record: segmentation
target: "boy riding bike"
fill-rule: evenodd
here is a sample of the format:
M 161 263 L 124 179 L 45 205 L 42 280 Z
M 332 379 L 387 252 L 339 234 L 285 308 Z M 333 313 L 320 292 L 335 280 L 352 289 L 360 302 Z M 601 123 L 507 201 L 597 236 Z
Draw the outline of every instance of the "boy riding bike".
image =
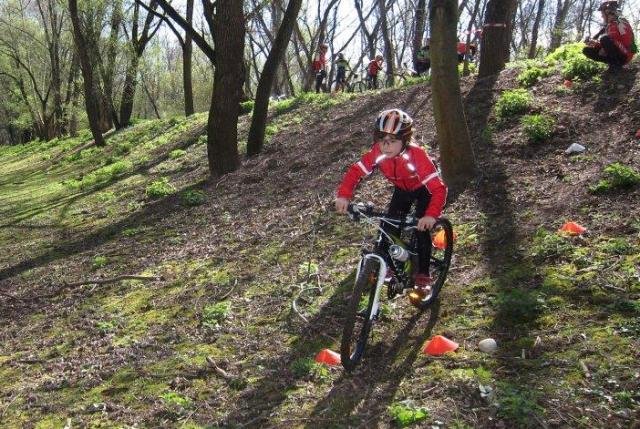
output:
M 364 154 L 360 160 L 350 166 L 338 188 L 335 203 L 336 212 L 347 213 L 349 202 L 358 184 L 362 178 L 370 175 L 378 167 L 382 173 L 395 187 L 388 209 L 389 216 L 398 217 L 405 217 L 415 202 L 415 215 L 418 219 L 418 250 L 420 264 L 414 286 L 428 294 L 432 280 L 429 274 L 429 264 L 431 249 L 431 238 L 427 231 L 433 227 L 443 208 L 446 200 L 447 189 L 433 163 L 424 150 L 417 145 L 412 138 L 413 130 L 413 120 L 407 113 L 399 109 L 390 109 L 380 113 L 375 122 L 374 143 L 370 151 Z M 398 234 L 397 228 L 384 223 L 382 228 L 389 233 Z

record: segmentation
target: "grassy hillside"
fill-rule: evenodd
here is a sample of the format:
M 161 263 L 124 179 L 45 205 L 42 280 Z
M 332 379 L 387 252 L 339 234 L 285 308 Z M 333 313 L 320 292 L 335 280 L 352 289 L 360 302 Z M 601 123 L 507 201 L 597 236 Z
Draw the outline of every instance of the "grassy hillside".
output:
M 361 367 L 353 374 L 314 363 L 313 357 L 323 347 L 338 349 L 342 315 L 359 254 L 359 245 L 372 231 L 332 212 L 333 192 L 347 165 L 370 145 L 371 122 L 379 110 L 397 105 L 412 113 L 418 124 L 418 140 L 437 158 L 430 89 L 424 84 L 356 97 L 309 96 L 274 106 L 265 153 L 244 162 L 240 169 L 217 180 L 208 179 L 204 131 L 207 117 L 142 122 L 109 138 L 106 150 L 86 145 L 88 137 L 0 148 L 0 421 L 3 427 L 61 428 L 66 427 L 383 427 L 409 425 L 432 427 L 630 427 L 640 411 L 640 174 L 640 148 L 634 135 L 640 115 L 638 65 L 615 75 L 588 72 L 578 81 L 563 62 L 552 65 L 523 64 L 508 69 L 496 80 L 463 80 L 463 92 L 478 165 L 478 180 L 449 201 L 446 211 L 458 234 L 452 270 L 438 306 L 420 314 L 402 298 L 387 303 Z M 440 333 L 462 344 L 455 354 L 433 359 L 420 353 L 425 340 Z M 385 205 L 391 189 L 379 176 L 360 186 L 359 198 Z M 557 230 L 568 219 L 581 223 L 589 232 L 577 238 L 560 235 Z M 487 336 L 497 339 L 500 352 L 491 356 L 478 351 L 477 342 Z M 585 153 L 568 157 L 563 151 L 574 141 L 588 147 Z M 109 282 L 120 275 L 141 277 Z M 248 117 L 239 127 L 245 136 Z

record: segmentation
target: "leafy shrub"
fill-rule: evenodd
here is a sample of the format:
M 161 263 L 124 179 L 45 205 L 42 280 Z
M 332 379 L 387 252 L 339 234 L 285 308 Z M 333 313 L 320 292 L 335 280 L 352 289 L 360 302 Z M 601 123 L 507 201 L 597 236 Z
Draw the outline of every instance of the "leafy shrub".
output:
M 498 118 L 504 118 L 526 112 L 532 100 L 532 98 L 528 91 L 524 89 L 516 89 L 504 91 L 497 101 L 495 107 L 495 113 Z
M 197 206 L 203 204 L 206 200 L 206 195 L 203 191 L 197 190 L 186 190 L 181 196 L 181 200 L 185 205 L 192 206 Z
M 501 383 L 498 387 L 499 400 L 498 415 L 502 418 L 506 419 L 513 423 L 516 423 L 516 427 L 525 428 L 534 427 L 538 424 L 532 417 L 543 412 L 543 408 L 538 404 L 535 392 L 529 389 L 526 390 L 515 387 L 506 383 Z
M 153 182 L 146 187 L 146 196 L 153 199 L 157 198 L 161 198 L 172 194 L 176 192 L 176 188 L 171 184 L 169 182 L 167 178 L 162 178 L 161 180 Z
M 423 407 L 417 407 L 410 403 L 393 403 L 389 408 L 389 414 L 399 427 L 406 427 L 418 422 L 426 419 L 429 417 L 429 413 L 427 409 Z
M 532 86 L 538 82 L 541 79 L 551 74 L 551 70 L 550 69 L 533 66 L 534 67 L 529 67 L 524 70 L 517 76 L 517 80 L 520 85 L 527 88 Z
M 547 231 L 543 228 L 539 228 L 536 232 L 533 239 L 533 243 L 530 250 L 532 256 L 538 259 L 543 259 L 552 258 L 571 255 L 573 248 L 572 242 L 564 237 L 552 232 Z
M 291 366 L 291 370 L 293 374 L 296 378 L 301 378 L 305 377 L 310 376 L 316 379 L 326 379 L 329 375 L 329 370 L 324 366 L 316 362 L 310 358 L 301 358 L 294 361 Z
M 601 193 L 608 192 L 614 189 L 625 189 L 630 188 L 640 183 L 640 173 L 631 167 L 618 163 L 612 163 L 604 169 L 605 178 L 601 180 L 594 186 L 590 187 L 590 191 L 593 193 Z
M 253 109 L 255 104 L 254 100 L 250 100 L 240 103 L 240 114 L 245 114 L 250 113 Z
M 172 159 L 177 159 L 185 156 L 187 152 L 185 150 L 179 149 L 175 149 L 169 153 L 169 158 Z
M 208 328 L 213 329 L 218 327 L 222 321 L 229 317 L 231 310 L 231 303 L 228 301 L 223 301 L 214 304 L 205 306 L 203 310 L 202 317 L 202 326 Z
M 273 102 L 272 106 L 276 114 L 282 114 L 287 112 L 293 109 L 297 105 L 299 100 L 296 98 L 289 98 Z
M 582 51 L 585 46 L 582 42 L 567 44 L 561 46 L 545 57 L 545 62 L 549 64 L 554 64 L 558 62 L 562 62 L 573 59 L 578 58 L 585 58 Z
M 583 56 L 569 59 L 565 62 L 562 71 L 563 78 L 571 80 L 576 79 L 585 81 L 589 80 L 596 75 L 603 71 L 605 67 L 599 63 L 591 60 Z
M 430 76 L 428 75 L 424 75 L 424 74 L 420 76 L 411 76 L 406 78 L 402 83 L 401 87 L 406 87 L 419 84 L 424 83 L 430 82 Z
M 111 182 L 123 173 L 130 171 L 133 167 L 133 165 L 130 161 L 122 160 L 102 167 L 93 171 L 80 180 L 72 180 L 64 183 L 71 188 L 76 188 L 85 189 L 98 184 L 106 184 Z
M 95 258 L 94 256 L 92 263 L 92 267 L 95 269 L 101 268 L 107 265 L 108 261 L 107 257 L 105 256 L 96 256 Z
M 477 67 L 476 63 L 475 63 L 469 62 L 471 63 L 468 63 L 469 74 L 473 75 L 477 73 Z M 457 67 L 458 73 L 459 76 L 463 76 L 464 68 L 464 63 L 459 63 Z
M 522 117 L 521 120 L 525 134 L 531 142 L 538 143 L 542 142 L 550 138 L 553 133 L 555 122 L 553 118 L 547 115 L 542 115 L 537 114 L 533 115 L 527 115 Z

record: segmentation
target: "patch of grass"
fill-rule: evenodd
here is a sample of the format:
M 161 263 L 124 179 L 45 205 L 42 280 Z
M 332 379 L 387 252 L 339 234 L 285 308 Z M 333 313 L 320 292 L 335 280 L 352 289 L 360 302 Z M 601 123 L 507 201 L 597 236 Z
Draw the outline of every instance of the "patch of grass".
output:
M 588 81 L 606 69 L 602 64 L 591 60 L 584 56 L 568 59 L 565 63 L 562 70 L 562 74 L 565 79 L 573 80 L 576 79 L 584 81 Z
M 536 114 L 532 115 L 526 115 L 521 118 L 521 122 L 525 134 L 530 142 L 535 143 L 540 143 L 549 139 L 553 133 L 555 124 L 555 120 L 550 116 L 542 114 Z
M 161 180 L 155 181 L 148 185 L 145 192 L 147 197 L 152 199 L 156 199 L 165 197 L 171 195 L 176 192 L 176 188 L 170 183 L 167 178 L 162 178 Z
M 538 422 L 531 417 L 541 414 L 544 410 L 538 403 L 538 399 L 536 393 L 531 389 L 524 390 L 506 383 L 498 383 L 498 408 L 497 415 L 517 425 L 517 427 L 523 428 L 538 427 Z
M 281 100 L 270 103 L 270 107 L 274 110 L 277 115 L 279 115 L 290 111 L 298 105 L 299 99 L 297 98 L 289 98 Z
M 169 153 L 169 158 L 172 159 L 176 159 L 184 157 L 187 153 L 185 150 L 179 149 L 175 149 Z
M 408 77 L 402 82 L 401 87 L 406 87 L 430 82 L 431 78 L 432 77 L 425 75 L 421 75 L 423 76 L 412 76 Z
M 330 373 L 328 369 L 323 365 L 316 362 L 311 358 L 299 358 L 294 361 L 291 366 L 291 370 L 293 374 L 296 378 L 302 378 L 310 376 L 314 379 L 325 380 L 329 377 Z
M 579 42 L 575 43 L 566 44 L 562 45 L 545 57 L 544 62 L 552 65 L 557 63 L 562 62 L 576 58 L 584 58 L 584 55 L 582 51 L 586 44 Z
M 529 327 L 535 325 L 542 310 L 540 301 L 536 293 L 527 290 L 519 289 L 512 289 L 501 292 L 497 297 L 495 303 L 497 310 L 496 318 L 502 325 L 507 326 L 520 325 Z
M 539 260 L 558 258 L 570 255 L 574 247 L 570 239 L 562 236 L 553 232 L 548 231 L 543 228 L 539 228 L 536 232 L 533 238 L 533 242 L 530 248 L 530 255 Z
M 221 302 L 205 306 L 202 312 L 201 321 L 202 326 L 206 328 L 213 329 L 219 327 L 222 322 L 230 316 L 231 312 L 231 303 L 228 301 L 223 301 Z
M 527 90 L 519 88 L 511 90 L 504 91 L 498 99 L 494 107 L 496 116 L 499 119 L 504 119 L 523 113 L 527 111 L 532 101 L 532 97 Z
M 94 257 L 92 262 L 92 266 L 94 269 L 98 269 L 104 267 L 108 264 L 108 258 L 105 256 L 100 255 Z
M 181 201 L 184 205 L 191 206 L 197 206 L 203 204 L 206 200 L 206 195 L 203 191 L 190 189 L 183 192 L 180 196 Z
M 252 112 L 253 108 L 254 108 L 255 102 L 254 100 L 249 100 L 244 102 L 240 103 L 240 114 L 246 114 Z M 205 137 L 205 143 L 206 141 L 206 135 Z
M 520 86 L 527 88 L 531 87 L 541 80 L 541 79 L 550 75 L 552 71 L 548 68 L 544 68 L 540 66 L 536 65 L 531 65 L 524 69 L 516 78 Z
M 390 405 L 388 409 L 389 414 L 393 421 L 400 427 L 404 428 L 414 424 L 415 423 L 425 420 L 430 417 L 429 411 L 423 407 L 419 407 L 408 401 L 401 402 L 397 402 Z
M 597 184 L 589 188 L 590 192 L 598 194 L 599 193 L 604 193 L 619 189 L 628 189 L 633 187 L 640 183 L 640 173 L 633 168 L 617 162 L 609 165 L 603 170 L 604 176 Z
M 640 316 L 640 300 L 636 300 L 620 299 L 609 305 L 607 307 L 608 312 L 617 312 L 630 315 L 636 315 Z

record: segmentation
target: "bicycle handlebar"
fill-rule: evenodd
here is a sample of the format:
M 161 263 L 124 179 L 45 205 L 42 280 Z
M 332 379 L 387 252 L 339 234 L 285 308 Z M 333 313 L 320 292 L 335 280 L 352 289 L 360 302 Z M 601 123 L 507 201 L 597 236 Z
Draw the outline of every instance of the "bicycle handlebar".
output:
M 374 211 L 374 206 L 369 203 L 365 204 L 361 203 L 350 203 L 347 208 L 347 211 L 350 218 L 355 221 L 359 221 L 362 216 L 369 218 L 375 218 L 388 223 L 397 223 L 404 227 L 413 227 L 417 226 L 418 221 L 414 216 L 408 215 L 404 218 L 391 216 L 386 213 Z

